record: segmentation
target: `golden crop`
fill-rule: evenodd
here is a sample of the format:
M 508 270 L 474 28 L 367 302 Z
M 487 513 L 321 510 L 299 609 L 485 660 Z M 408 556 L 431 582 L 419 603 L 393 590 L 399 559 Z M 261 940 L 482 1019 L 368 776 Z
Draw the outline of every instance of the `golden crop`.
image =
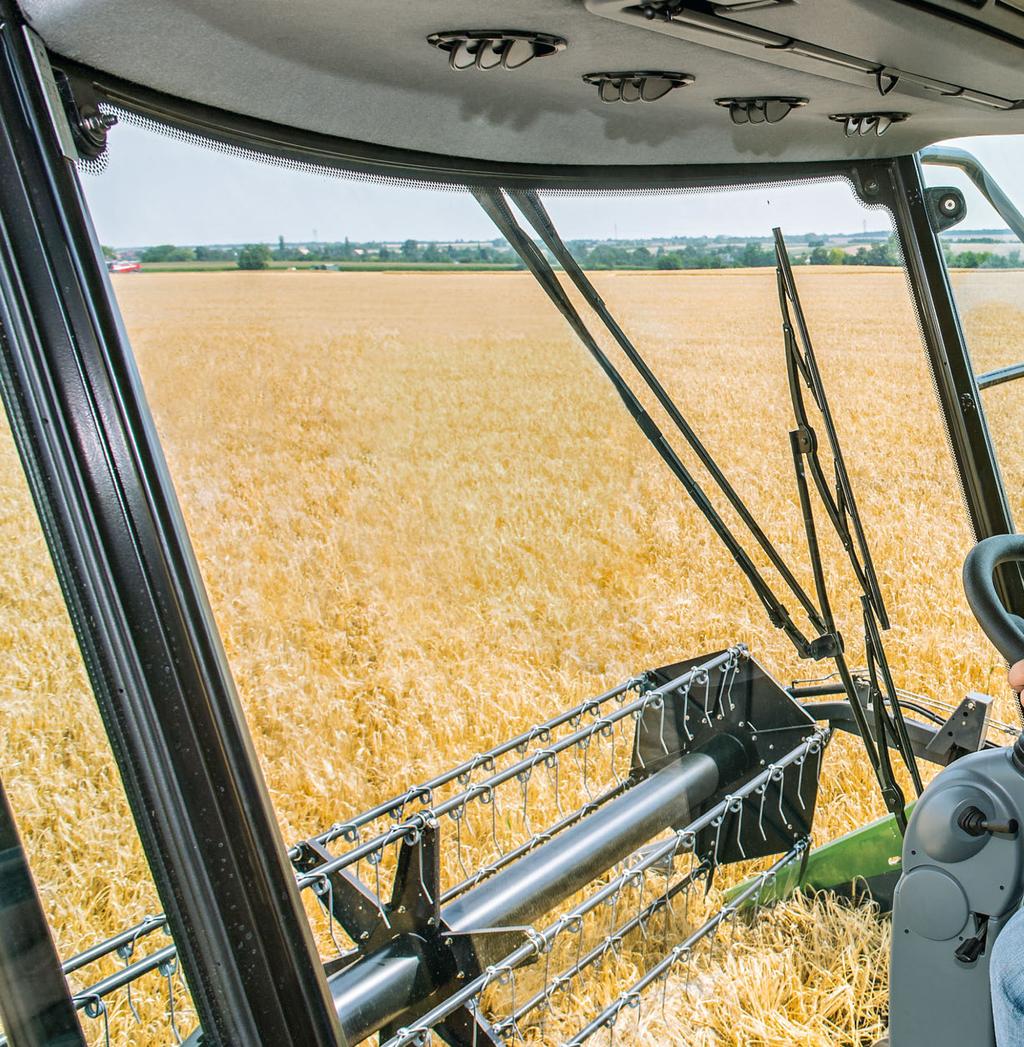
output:
M 273 273 L 117 277 L 117 292 L 282 829 L 289 843 L 356 812 L 633 673 L 742 641 L 782 680 L 817 675 L 768 624 L 745 581 L 626 415 L 603 377 L 527 274 Z M 1006 696 L 1004 668 L 970 616 L 960 590 L 959 569 L 971 540 L 902 274 L 894 271 L 800 269 L 798 278 L 891 617 L 888 651 L 899 685 L 953 702 L 971 688 Z M 0 588 L 5 699 L 0 707 L 0 764 L 61 951 L 69 954 L 159 908 L 13 448 L 6 437 L 0 455 L 4 556 Z M 600 290 L 805 583 L 810 585 L 790 463 L 788 406 L 773 270 L 594 276 Z M 688 1001 L 675 977 L 661 1000 L 621 1024 L 618 1042 L 775 1045 L 870 1042 L 885 1026 L 887 929 L 870 911 L 800 900 L 775 910 L 749 929 L 733 927 Z M 1019 356 L 1021 273 L 979 273 L 959 278 L 982 370 Z M 815 838 L 828 840 L 883 811 L 859 745 L 840 737 L 826 755 Z M 166 983 L 153 974 L 135 990 L 144 1025 L 133 1023 L 123 993 L 110 999 L 113 1043 L 166 1044 Z M 991 394 L 993 424 L 1017 507 L 1024 469 L 1019 390 L 1004 385 Z M 852 663 L 859 664 L 855 592 L 834 542 L 825 543 Z M 635 956 L 600 978 L 636 976 Z M 102 1042 L 102 1020 L 87 1024 L 94 1042 Z

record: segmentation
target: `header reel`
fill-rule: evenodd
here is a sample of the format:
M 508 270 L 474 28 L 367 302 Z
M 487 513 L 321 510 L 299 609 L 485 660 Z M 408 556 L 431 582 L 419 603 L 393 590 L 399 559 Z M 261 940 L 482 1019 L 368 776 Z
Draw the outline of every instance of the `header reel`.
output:
M 652 671 L 530 732 L 525 741 L 476 757 L 469 771 L 446 779 L 463 787 L 439 802 L 435 784 L 412 790 L 388 813 L 398 824 L 360 843 L 368 824 L 361 821 L 300 844 L 293 854 L 301 885 L 312 885 L 332 924 L 332 937 L 342 933 L 353 945 L 328 962 L 329 983 L 349 1044 L 377 1033 L 389 1047 L 421 1042 L 434 1031 L 449 1044 L 494 1043 L 530 1037 L 557 1011 L 555 1000 L 609 953 L 636 947 L 650 978 L 608 1002 L 567 1041 L 579 1044 L 613 1021 L 645 985 L 660 978 L 743 903 L 715 912 L 702 901 L 700 922 L 678 918 L 697 882 L 709 891 L 716 870 L 724 864 L 783 853 L 779 868 L 805 854 L 816 797 L 820 757 L 828 736 L 740 647 Z M 531 822 L 531 788 L 539 798 L 566 788 L 559 771 L 565 758 L 586 767 L 581 804 L 566 811 L 562 792 L 557 799 L 562 818 L 540 829 Z M 357 844 L 336 858 L 327 850 L 331 835 Z M 459 882 L 446 887 L 449 868 Z
M 796 879 L 808 852 L 822 756 L 830 735 L 739 646 L 649 671 L 576 706 L 344 823 L 302 841 L 289 851 L 300 888 L 315 897 L 324 921 L 315 920 L 332 998 L 350 1046 L 376 1035 L 387 1047 L 438 1042 L 464 1047 L 511 1042 L 562 1042 L 578 1046 L 651 1005 L 671 974 L 709 966 L 708 947 L 738 912 L 778 897 L 775 880 L 785 870 Z M 143 946 L 166 922 L 158 916 L 65 964 L 74 981 L 107 957 L 122 957 L 125 968 L 74 994 L 76 1006 L 109 1029 L 108 996 L 118 990 L 130 992 L 135 981 L 153 971 L 167 979 L 170 1027 L 176 1037 L 173 945 Z M 773 857 L 729 896 L 714 887 L 715 874 L 722 865 Z M 637 981 L 622 988 L 594 976 L 605 960 L 625 955 L 636 961 Z M 202 1044 L 200 1030 L 187 1043 Z

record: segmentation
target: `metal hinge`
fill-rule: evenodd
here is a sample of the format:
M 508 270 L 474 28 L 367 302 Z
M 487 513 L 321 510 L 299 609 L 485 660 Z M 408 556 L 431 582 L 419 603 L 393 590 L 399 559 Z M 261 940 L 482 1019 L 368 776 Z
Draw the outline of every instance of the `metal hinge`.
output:
M 102 112 L 99 106 L 99 97 L 93 85 L 87 80 L 71 76 L 51 64 L 46 47 L 41 38 L 31 28 L 25 27 L 24 32 L 30 48 L 37 74 L 44 90 L 48 110 L 64 156 L 71 161 L 96 161 L 106 152 L 108 131 L 118 121 L 112 114 Z

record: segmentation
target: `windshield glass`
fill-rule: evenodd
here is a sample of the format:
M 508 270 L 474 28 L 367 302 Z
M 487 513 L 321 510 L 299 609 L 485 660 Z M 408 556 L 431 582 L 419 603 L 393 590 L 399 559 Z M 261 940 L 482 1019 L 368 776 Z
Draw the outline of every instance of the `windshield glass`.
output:
M 925 183 L 930 186 L 956 186 L 962 190 L 968 207 L 964 220 L 940 235 L 953 289 L 1012 512 L 1018 529 L 1024 526 L 1024 244 L 1012 226 L 1017 224 L 1012 213 L 1005 217 L 995 209 L 969 175 L 955 167 L 924 164 Z M 955 140 L 944 145 L 967 151 L 980 162 L 983 179 L 986 174 L 997 184 L 990 194 L 1002 191 L 1012 207 L 1024 215 L 1024 135 Z
M 742 643 L 781 681 L 829 675 L 833 662 L 806 662 L 769 619 L 747 580 L 629 414 L 602 370 L 471 195 L 365 184 L 260 165 L 123 125 L 114 132 L 108 169 L 84 182 L 125 323 L 286 845 L 320 834 L 637 674 Z M 884 640 L 897 683 L 927 702 L 957 701 L 966 689 L 998 691 L 1006 672 L 972 620 L 959 586 L 960 564 L 971 543 L 888 213 L 863 207 L 846 181 L 645 196 L 543 195 L 543 204 L 580 265 L 805 590 L 813 587 L 789 436 L 794 427 L 771 229 L 781 225 L 892 627 Z M 7 518 L 9 588 L 28 595 L 7 610 L 39 685 L 0 724 L 8 758 L 22 773 L 22 824 L 64 958 L 158 910 L 119 796 L 103 792 L 116 773 L 97 727 L 76 738 L 94 704 L 69 634 L 45 631 L 53 602 L 25 565 L 41 552 L 36 528 L 21 534 Z M 843 1038 L 884 1033 L 884 930 L 850 910 L 813 920 L 797 907 L 752 934 L 742 972 L 696 1012 L 687 997 L 688 975 L 674 974 L 666 1013 L 651 1015 L 649 1042 L 670 1042 L 687 1021 L 710 1040 L 738 1035 L 772 1047 L 835 1039 L 834 996 L 856 970 L 866 988 L 843 1020 Z M 508 788 L 494 805 L 464 806 L 465 820 L 442 818 L 442 888 L 449 892 L 608 788 L 599 775 L 631 753 L 630 723 Z M 166 1044 L 195 1024 L 181 984 L 159 966 L 92 1012 L 91 1042 Z M 884 812 L 858 738 L 840 736 L 829 746 L 815 832 L 824 841 Z M 824 567 L 854 670 L 865 666 L 860 591 L 839 542 L 819 513 Z M 742 534 L 739 518 L 610 337 L 596 336 L 733 530 Z M 336 965 L 355 941 L 326 916 L 331 897 L 307 888 L 302 896 L 324 960 Z M 367 857 L 354 871 L 376 896 L 389 898 L 396 867 Z M 563 1043 L 586 1016 L 573 1002 L 532 1037 Z M 753 560 L 808 633 L 807 623 L 767 556 L 744 535 Z M 120 968 L 124 957 L 113 951 L 98 970 L 74 972 L 77 992 Z M 773 938 L 800 936 L 814 964 L 769 948 Z M 88 777 L 88 819 L 58 801 Z M 609 957 L 604 992 L 628 980 L 629 957 Z M 788 1002 L 766 1015 L 745 988 Z M 743 876 L 730 867 L 714 879 L 716 892 Z M 336 854 L 354 842 L 340 827 L 329 844 Z M 5 480 L 21 482 L 8 442 Z M 76 674 L 50 671 L 57 653 Z M 59 853 L 47 844 L 56 836 L 73 843 Z M 586 312 L 563 269 L 565 292 Z

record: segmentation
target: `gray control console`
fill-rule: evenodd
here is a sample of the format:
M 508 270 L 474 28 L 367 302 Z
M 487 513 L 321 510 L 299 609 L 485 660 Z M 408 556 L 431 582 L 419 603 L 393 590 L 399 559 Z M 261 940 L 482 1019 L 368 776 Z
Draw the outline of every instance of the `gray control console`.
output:
M 895 894 L 890 982 L 890 1047 L 987 1047 L 995 1044 L 989 988 L 989 962 L 996 937 L 1019 906 L 1024 885 L 1024 851 L 1021 828 L 1024 817 L 1024 777 L 1008 749 L 992 749 L 965 756 L 944 770 L 924 791 L 913 812 L 904 841 L 903 874 Z

